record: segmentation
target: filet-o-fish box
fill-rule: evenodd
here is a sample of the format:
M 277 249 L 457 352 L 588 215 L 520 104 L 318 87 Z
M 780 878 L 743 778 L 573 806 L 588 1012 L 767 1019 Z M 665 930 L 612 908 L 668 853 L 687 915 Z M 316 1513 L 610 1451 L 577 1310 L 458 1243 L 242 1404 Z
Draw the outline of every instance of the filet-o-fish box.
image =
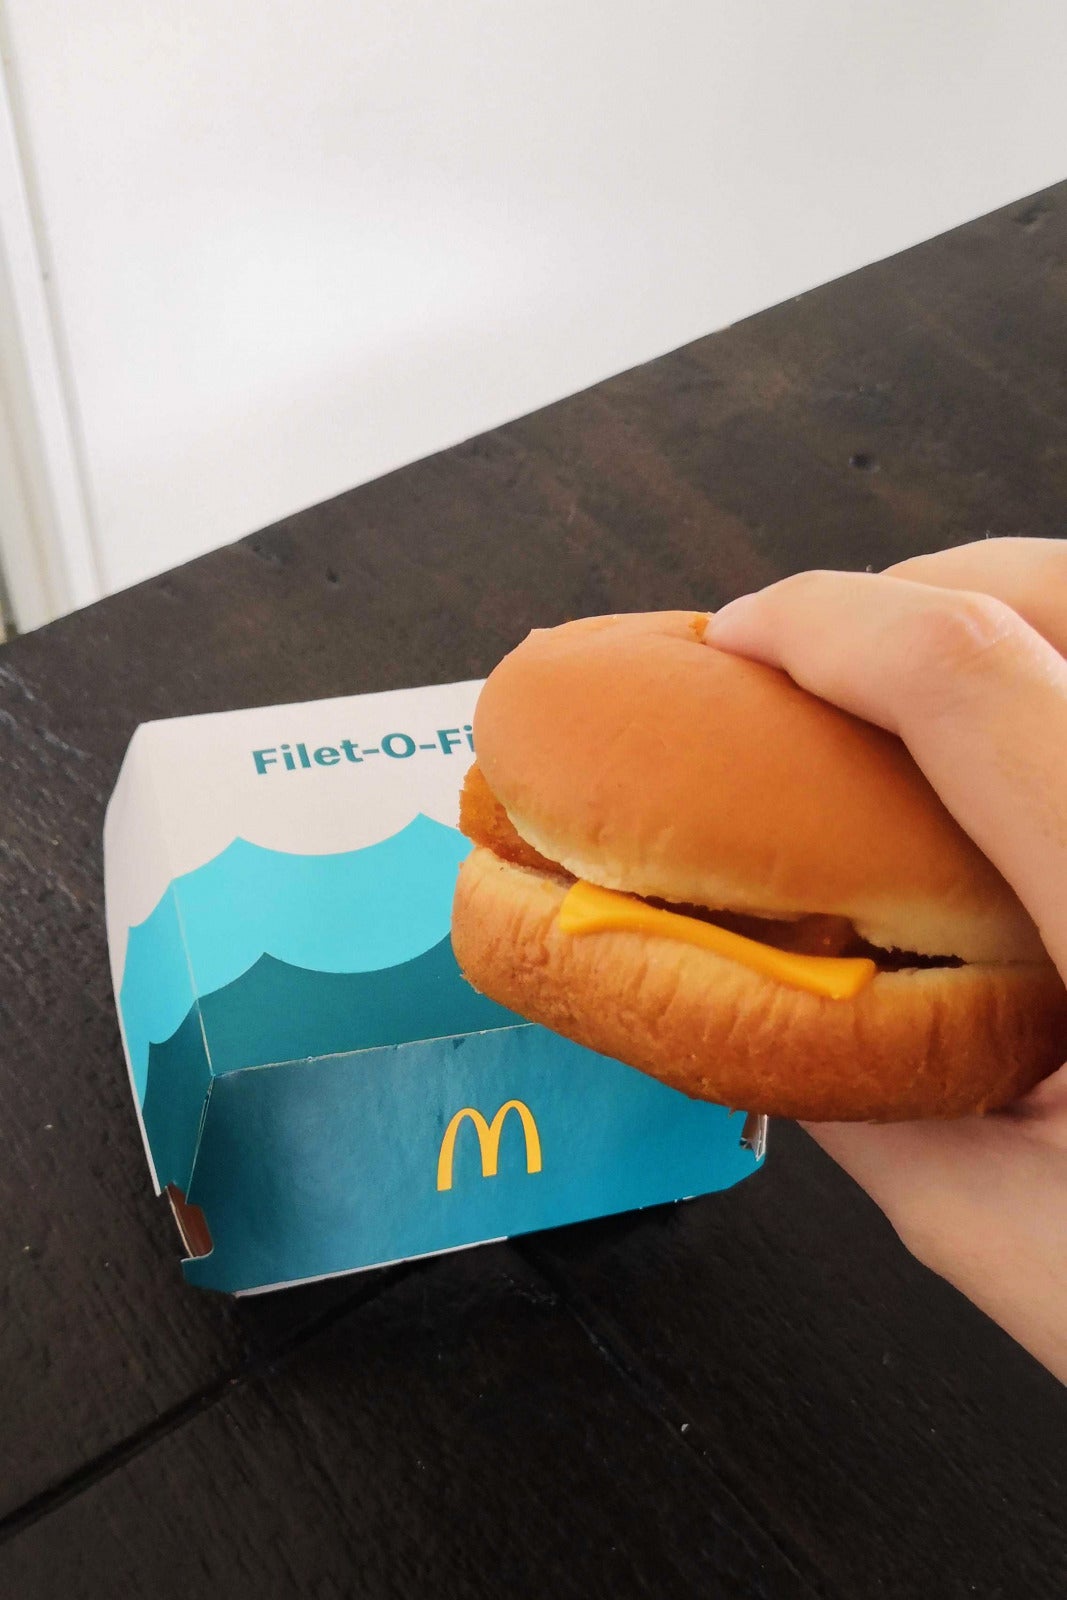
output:
M 459 789 L 472 756 L 472 719 L 479 683 L 468 683 L 154 722 L 136 729 L 108 810 L 105 832 L 107 922 L 113 976 L 132 1089 L 154 1182 L 171 1200 L 188 1252 L 183 1272 L 192 1284 L 236 1293 L 279 1286 L 726 1188 L 753 1172 L 761 1157 L 739 1115 L 688 1099 L 631 1069 L 529 1024 L 472 990 L 457 968 L 448 936 L 454 881 L 469 844 L 457 829 Z

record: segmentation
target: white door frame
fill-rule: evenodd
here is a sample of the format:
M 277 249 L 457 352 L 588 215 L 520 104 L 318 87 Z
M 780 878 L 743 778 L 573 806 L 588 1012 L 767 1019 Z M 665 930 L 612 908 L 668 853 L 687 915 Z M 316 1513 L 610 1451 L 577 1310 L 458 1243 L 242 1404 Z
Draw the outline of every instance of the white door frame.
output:
M 69 373 L 64 361 L 42 233 L 34 213 L 32 172 L 21 128 L 17 87 L 0 5 L 0 565 L 18 629 L 25 631 L 101 597 L 104 591 L 91 522 Z

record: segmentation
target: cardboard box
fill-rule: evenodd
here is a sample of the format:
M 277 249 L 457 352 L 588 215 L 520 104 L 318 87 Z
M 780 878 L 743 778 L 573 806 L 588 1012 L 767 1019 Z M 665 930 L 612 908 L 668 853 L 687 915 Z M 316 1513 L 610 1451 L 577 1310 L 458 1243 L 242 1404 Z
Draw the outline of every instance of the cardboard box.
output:
M 725 1188 L 751 1173 L 761 1158 L 738 1115 L 692 1101 L 632 1070 L 526 1023 L 471 989 L 456 967 L 448 936 L 455 875 L 469 845 L 456 829 L 459 787 L 472 755 L 471 724 L 479 683 L 469 683 L 157 722 L 138 728 L 127 753 L 104 826 L 107 918 L 113 977 L 133 1093 L 156 1188 L 169 1194 L 189 1252 L 183 1268 L 190 1283 L 234 1293 L 275 1287 Z

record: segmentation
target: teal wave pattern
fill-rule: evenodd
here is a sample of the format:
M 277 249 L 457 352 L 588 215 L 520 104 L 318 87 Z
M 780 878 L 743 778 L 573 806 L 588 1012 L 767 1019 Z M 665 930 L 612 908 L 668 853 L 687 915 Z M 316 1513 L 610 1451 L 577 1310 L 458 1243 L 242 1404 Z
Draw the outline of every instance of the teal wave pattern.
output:
M 238 838 L 208 863 L 174 880 L 147 919 L 130 930 L 119 1001 L 138 1099 L 144 1105 L 151 1047 L 175 1035 L 192 1008 L 251 969 L 263 956 L 316 973 L 358 973 L 394 968 L 432 949 L 447 937 L 456 872 L 471 845 L 458 831 L 420 814 L 395 835 L 363 849 L 330 855 L 301 855 L 271 850 Z

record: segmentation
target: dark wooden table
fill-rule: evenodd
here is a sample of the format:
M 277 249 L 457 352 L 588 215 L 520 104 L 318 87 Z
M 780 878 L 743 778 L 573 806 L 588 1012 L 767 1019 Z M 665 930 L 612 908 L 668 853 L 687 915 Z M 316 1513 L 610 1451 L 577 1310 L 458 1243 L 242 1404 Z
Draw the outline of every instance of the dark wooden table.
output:
M 102 813 L 128 737 L 142 719 L 479 676 L 531 626 L 594 611 L 712 604 L 805 565 L 864 567 L 989 533 L 1064 534 L 1067 503 L 1067 186 L 1062 186 L 345 496 L 17 642 L 0 652 L 0 1327 L 0 1594 L 15 1600 L 91 1597 L 563 1597 L 969 1597 L 1061 1600 L 1067 1592 L 1067 1401 L 1056 1383 L 952 1291 L 909 1260 L 877 1212 L 795 1127 L 775 1126 L 766 1170 L 728 1195 L 242 1303 L 184 1288 L 170 1218 L 151 1194 L 122 1061 L 105 957 L 100 862 Z

